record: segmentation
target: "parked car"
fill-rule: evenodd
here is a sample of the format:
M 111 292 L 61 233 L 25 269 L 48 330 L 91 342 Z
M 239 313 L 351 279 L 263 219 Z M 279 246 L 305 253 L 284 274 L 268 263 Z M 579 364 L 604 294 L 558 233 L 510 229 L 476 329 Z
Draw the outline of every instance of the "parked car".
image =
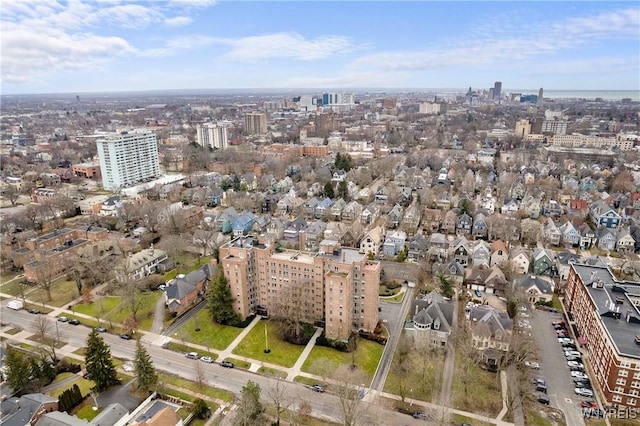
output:
M 124 333 L 119 335 L 120 338 L 126 340 L 131 340 L 132 338 L 132 336 L 128 334 Z
M 577 387 L 581 388 L 592 389 L 591 383 L 590 382 L 580 381 L 574 381 L 574 386 Z
M 542 394 L 538 396 L 537 401 L 542 404 L 545 405 L 549 405 L 550 399 L 545 395 Z
M 213 358 L 209 356 L 204 356 L 199 359 L 202 361 L 208 363 L 213 363 Z
M 539 363 L 531 361 L 525 361 L 525 366 L 526 366 L 533 369 L 540 369 L 540 367 Z
M 567 350 L 569 351 L 565 351 L 565 357 L 574 356 L 581 356 L 581 353 L 577 351 L 573 350 Z
M 532 378 L 532 383 L 536 385 L 541 385 L 546 386 L 546 383 L 544 379 L 538 378 L 534 378 L 533 380 Z
M 69 320 L 68 323 L 75 326 L 75 325 L 79 325 L 80 323 L 80 321 L 79 320 L 74 318 L 74 319 Z
M 186 353 L 185 356 L 186 358 L 198 360 L 199 358 L 199 354 L 196 352 L 188 352 L 190 353 Z
M 68 320 L 69 319 L 65 316 L 62 316 L 58 318 L 57 321 L 62 322 L 67 322 Z
M 569 338 L 560 337 L 559 339 L 558 337 L 558 341 L 563 347 L 568 344 L 572 344 L 572 340 Z
M 566 326 L 566 323 L 563 321 L 558 320 L 554 320 L 553 322 L 552 320 L 552 325 L 555 326 Z
M 580 402 L 580 407 L 583 408 L 597 408 L 597 404 L 596 402 L 591 400 L 586 400 L 588 401 L 584 401 Z
M 420 412 L 416 412 L 412 414 L 412 417 L 415 419 L 427 419 L 428 417 L 426 413 Z
M 229 368 L 234 368 L 234 364 L 231 362 L 227 361 L 223 361 L 219 363 L 222 367 Z
M 575 390 L 574 390 L 577 395 L 588 397 L 593 397 L 593 391 L 589 389 L 585 388 L 575 388 Z
M 582 358 L 579 356 L 568 356 L 566 357 L 567 361 L 573 361 L 582 362 Z
M 324 393 L 325 390 L 324 390 L 323 386 L 316 384 L 312 385 L 311 384 L 310 389 L 311 389 L 319 393 Z
M 587 375 L 580 371 L 571 371 L 570 374 L 572 377 L 580 379 L 587 379 L 588 377 Z
M 537 384 L 536 387 L 536 391 L 545 393 L 545 394 L 547 393 L 547 389 L 546 385 Z
M 41 313 L 42 312 L 37 309 L 30 309 L 28 312 L 32 314 L 36 314 L 36 315 Z
M 567 364 L 570 367 L 580 367 L 582 369 L 584 368 L 583 364 L 576 361 L 568 361 Z
M 107 332 L 106 328 L 102 327 L 96 327 L 96 331 L 100 333 L 104 333 Z

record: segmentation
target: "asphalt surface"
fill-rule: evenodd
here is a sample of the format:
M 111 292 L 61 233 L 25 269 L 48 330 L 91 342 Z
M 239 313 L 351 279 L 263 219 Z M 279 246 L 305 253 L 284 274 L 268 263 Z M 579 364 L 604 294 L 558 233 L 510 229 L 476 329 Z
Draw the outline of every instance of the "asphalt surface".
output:
M 545 380 L 548 390 L 548 396 L 550 400 L 550 405 L 563 411 L 567 425 L 580 426 L 585 424 L 578 402 L 589 399 L 575 395 L 573 383 L 564 353 L 560 344 L 557 339 L 555 331 L 551 323 L 554 320 L 564 320 L 562 313 L 551 313 L 538 310 L 532 310 L 530 319 L 532 327 L 532 333 L 539 349 L 541 370 L 533 370 L 533 377 L 540 377 Z

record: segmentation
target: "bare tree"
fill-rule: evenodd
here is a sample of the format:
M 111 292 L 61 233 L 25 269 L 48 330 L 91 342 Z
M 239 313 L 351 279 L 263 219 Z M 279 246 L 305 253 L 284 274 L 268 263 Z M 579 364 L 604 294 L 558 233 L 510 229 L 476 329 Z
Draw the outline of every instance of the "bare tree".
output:
M 20 193 L 15 186 L 11 185 L 9 185 L 4 189 L 3 194 L 3 196 L 7 198 L 10 202 L 12 206 L 15 206 L 20 196 Z
M 52 260 L 47 259 L 40 262 L 36 270 L 36 285 L 45 292 L 45 293 L 49 302 L 53 300 L 51 291 L 54 283 L 56 272 L 52 263 Z
M 196 362 L 194 367 L 195 371 L 195 382 L 199 390 L 206 386 L 206 381 L 205 372 L 202 365 L 202 362 Z
M 268 399 L 272 402 L 276 413 L 276 425 L 280 425 L 280 420 L 282 415 L 287 412 L 292 402 L 286 397 L 287 389 L 287 385 L 280 378 L 276 378 L 275 382 L 267 390 L 267 395 Z
M 32 325 L 33 329 L 38 339 L 44 346 L 42 349 L 45 353 L 53 362 L 57 362 L 57 356 L 56 352 L 57 346 L 60 342 L 59 334 L 57 330 L 54 333 L 54 326 L 47 316 L 43 315 L 39 315 L 33 320 Z
M 333 387 L 339 400 L 339 407 L 342 418 L 342 424 L 345 426 L 354 426 L 364 424 L 365 418 L 365 412 L 362 408 L 362 399 L 365 389 L 363 385 L 366 379 L 364 375 L 361 371 L 354 369 L 347 365 L 343 365 L 334 371 L 333 379 L 337 385 Z

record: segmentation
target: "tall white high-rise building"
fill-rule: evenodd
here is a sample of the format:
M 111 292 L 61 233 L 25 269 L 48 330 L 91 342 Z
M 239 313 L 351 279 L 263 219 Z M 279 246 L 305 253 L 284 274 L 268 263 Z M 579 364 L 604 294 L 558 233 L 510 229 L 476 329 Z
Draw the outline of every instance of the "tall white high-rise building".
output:
M 206 123 L 204 124 L 198 124 L 196 129 L 197 133 L 197 142 L 200 146 L 221 149 L 225 149 L 229 147 L 228 138 L 228 129 L 226 125 L 221 123 Z
M 103 188 L 109 190 L 116 190 L 132 186 L 143 181 L 160 176 L 157 141 L 154 133 L 146 129 L 139 129 L 111 134 L 97 140 L 97 148 L 103 183 Z

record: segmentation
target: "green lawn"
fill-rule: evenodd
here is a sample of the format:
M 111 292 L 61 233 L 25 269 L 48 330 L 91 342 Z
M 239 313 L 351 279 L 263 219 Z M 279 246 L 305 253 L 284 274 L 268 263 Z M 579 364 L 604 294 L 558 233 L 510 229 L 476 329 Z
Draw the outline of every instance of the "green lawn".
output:
M 85 379 L 81 377 L 77 377 L 74 381 L 66 383 L 63 386 L 57 387 L 47 393 L 52 397 L 58 397 L 61 393 L 67 389 L 71 388 L 74 384 L 78 384 L 78 385 L 83 396 L 89 395 L 91 388 L 95 385 L 92 381 Z
M 304 372 L 319 375 L 317 371 L 313 371 L 317 365 L 326 361 L 330 364 L 340 365 L 351 364 L 354 360 L 356 365 L 361 369 L 367 378 L 372 379 L 376 370 L 384 348 L 384 346 L 376 342 L 364 339 L 358 339 L 358 347 L 354 354 L 342 352 L 332 348 L 321 346 L 314 346 L 304 363 L 301 369 Z
M 311 385 L 318 384 L 322 385 L 322 386 L 326 387 L 325 383 L 319 381 L 315 379 L 304 376 L 299 375 L 299 376 L 294 377 L 294 382 L 300 383 L 311 386 Z
M 43 303 L 59 307 L 66 306 L 78 296 L 78 290 L 75 282 L 63 280 L 54 283 L 51 289 L 52 301 L 48 300 L 46 293 L 42 288 L 36 288 L 28 293 L 28 298 L 35 303 Z
M 255 326 L 233 351 L 233 353 L 260 361 L 266 362 L 287 367 L 292 367 L 304 349 L 304 346 L 294 345 L 281 340 L 277 335 L 276 330 L 277 324 L 270 321 L 262 321 Z M 264 353 L 265 345 L 265 323 L 267 328 L 268 344 L 271 353 Z
M 452 399 L 454 408 L 485 415 L 488 417 L 495 417 L 500 411 L 502 407 L 502 400 L 498 374 L 488 372 L 482 369 L 475 364 L 464 358 L 464 357 L 459 349 L 456 354 L 456 360 L 454 369 L 452 391 L 453 396 Z M 466 384 L 463 382 L 465 377 L 469 378 Z M 464 372 L 464 368 L 468 368 L 468 375 Z
M 112 296 L 105 296 L 89 304 L 78 304 L 73 307 L 74 311 L 100 319 L 100 325 L 115 323 L 121 323 L 132 314 L 128 303 L 122 297 Z M 149 330 L 153 323 L 153 317 L 155 309 L 155 305 L 159 298 L 163 296 L 163 293 L 159 291 L 145 291 L 138 295 L 140 302 L 138 311 L 136 315 L 138 320 L 138 328 L 144 330 Z M 97 321 L 91 325 L 98 325 Z
M 384 391 L 398 395 L 404 394 L 405 398 L 413 398 L 427 402 L 431 402 L 434 396 L 439 394 L 442 382 L 442 373 L 444 366 L 444 354 L 437 352 L 427 352 L 421 353 L 417 351 L 409 356 L 410 373 L 403 377 L 398 372 L 398 357 L 394 356 L 390 370 L 384 385 Z
M 559 310 L 557 311 L 563 312 L 563 307 L 561 301 L 560 301 L 558 296 L 554 294 L 552 297 L 552 301 L 553 305 L 552 306 L 553 308 Z
M 452 422 L 456 424 L 461 424 L 463 423 L 472 424 L 475 426 L 489 426 L 493 424 L 491 423 L 482 422 L 482 421 L 457 414 L 452 414 L 451 417 Z
M 225 350 L 233 340 L 244 330 L 240 328 L 222 325 L 216 323 L 212 321 L 209 310 L 205 308 L 200 311 L 192 318 L 187 321 L 180 329 L 182 334 L 181 338 L 188 342 L 219 350 Z M 199 327 L 201 331 L 194 331 Z
M 262 374 L 267 376 L 276 377 L 283 379 L 287 377 L 287 373 L 285 372 L 280 370 L 267 367 L 261 367 L 258 369 L 258 373 Z
M 22 279 L 17 279 L 13 281 L 9 282 L 4 281 L 4 276 L 2 279 L 5 283 L 0 286 L 0 292 L 9 294 L 13 296 L 17 296 L 21 294 L 24 289 L 25 293 L 29 291 L 30 287 L 21 285 Z
M 105 407 L 100 407 L 96 410 L 93 409 L 93 399 L 91 398 L 86 399 L 81 405 L 74 410 L 74 415 L 79 418 L 85 420 L 89 422 L 95 418 Z
M 234 358 L 229 357 L 224 360 L 225 361 L 229 361 L 233 363 L 236 368 L 247 370 L 251 367 L 251 363 L 243 360 L 241 360 Z
M 160 382 L 165 383 L 205 395 L 209 397 L 223 400 L 227 402 L 230 402 L 234 400 L 234 394 L 224 390 L 215 388 L 209 383 L 205 386 L 199 389 L 196 383 L 176 376 L 160 373 L 159 378 Z
M 97 300 L 93 301 L 92 303 L 86 304 L 78 304 L 74 306 L 74 310 L 77 312 L 94 317 L 95 318 L 100 318 L 104 322 L 107 315 L 116 308 L 121 301 L 121 297 L 111 296 L 104 296 Z
M 380 300 L 388 302 L 397 303 L 403 302 L 402 301 L 404 297 L 405 293 L 406 292 L 401 292 L 392 297 L 380 297 Z
M 23 273 L 22 271 L 18 271 L 14 272 L 2 272 L 0 275 L 0 281 L 2 292 L 6 292 L 4 290 L 4 284 L 15 279 L 17 276 Z M 16 280 L 13 282 L 17 282 L 21 280 Z
M 179 343 L 173 342 L 168 342 L 165 347 L 165 348 L 179 353 L 183 355 L 189 352 L 198 352 L 200 357 L 205 356 L 209 356 L 216 360 L 218 356 L 216 353 L 207 352 L 195 349 L 187 345 L 183 345 Z

